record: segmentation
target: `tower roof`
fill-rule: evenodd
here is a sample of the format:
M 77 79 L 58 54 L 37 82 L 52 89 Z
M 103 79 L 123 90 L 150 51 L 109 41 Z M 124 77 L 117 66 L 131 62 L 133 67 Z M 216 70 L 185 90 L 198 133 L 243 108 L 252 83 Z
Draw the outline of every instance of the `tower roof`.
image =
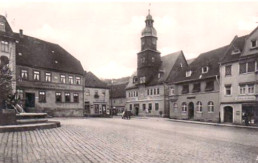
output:
M 142 32 L 142 37 L 148 36 L 152 36 L 157 37 L 157 33 L 155 28 L 153 26 L 154 19 L 153 21 L 151 14 L 150 16 L 150 11 L 146 17 L 146 20 L 145 21 L 146 25 Z

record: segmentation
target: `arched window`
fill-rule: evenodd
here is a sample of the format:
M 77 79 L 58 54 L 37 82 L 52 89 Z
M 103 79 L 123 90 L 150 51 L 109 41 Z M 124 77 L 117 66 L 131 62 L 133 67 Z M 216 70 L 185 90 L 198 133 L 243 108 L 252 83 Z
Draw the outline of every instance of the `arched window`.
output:
M 187 105 L 184 101 L 182 104 L 182 112 L 186 112 L 187 110 Z
M 208 104 L 208 112 L 214 112 L 214 103 L 211 101 L 209 101 Z
M 178 106 L 177 102 L 176 104 L 175 102 L 173 106 L 174 112 L 177 112 Z
M 202 104 L 199 100 L 197 103 L 197 111 L 202 112 Z

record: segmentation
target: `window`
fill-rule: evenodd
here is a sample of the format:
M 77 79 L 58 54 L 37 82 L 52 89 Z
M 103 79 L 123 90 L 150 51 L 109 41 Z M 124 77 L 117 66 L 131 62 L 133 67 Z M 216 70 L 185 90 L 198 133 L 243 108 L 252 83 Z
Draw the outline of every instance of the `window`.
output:
M 24 99 L 24 91 L 20 89 L 17 89 L 17 95 L 16 96 L 18 100 Z
M 81 84 L 81 78 L 80 77 L 76 77 L 76 84 L 79 85 Z
M 131 97 L 131 93 L 129 91 L 128 96 L 129 97 Z
M 231 95 L 231 85 L 225 85 L 225 95 Z
M 199 100 L 197 103 L 197 111 L 202 112 L 202 104 Z
M 70 102 L 70 93 L 65 93 L 65 102 Z
M 140 83 L 145 83 L 146 78 L 144 77 L 140 77 Z
M 40 72 L 38 71 L 34 71 L 33 75 L 33 79 L 39 81 L 40 77 Z
M 161 77 L 161 73 L 158 73 L 158 79 L 162 78 Z
M 61 83 L 66 83 L 66 79 L 65 75 L 60 75 L 60 79 Z
M 133 79 L 133 83 L 136 83 L 138 80 L 137 76 L 134 76 Z
M 95 115 L 96 114 L 100 113 L 99 112 L 99 105 L 98 104 L 94 104 Z
M 73 82 L 73 76 L 69 76 L 68 78 L 69 84 L 73 84 L 74 80 Z
M 208 104 L 208 112 L 214 112 L 214 103 L 211 101 L 209 101 Z
M 240 73 L 241 74 L 248 72 L 246 70 L 246 63 L 241 63 L 239 64 L 240 68 L 239 66 L 240 70 L 239 71 Z
M 39 91 L 39 102 L 41 103 L 45 103 L 46 101 L 46 92 L 44 91 Z
M 160 94 L 159 88 L 157 88 L 157 94 Z
M 132 104 L 130 104 L 130 112 L 132 109 Z
M 136 91 L 136 97 L 138 97 L 138 91 Z
M 159 103 L 155 103 L 155 110 L 158 111 L 159 109 Z
M 257 44 L 256 40 L 251 40 L 251 47 L 253 48 L 257 46 Z
M 156 95 L 156 88 L 154 88 L 154 95 Z
M 152 62 L 155 62 L 155 58 L 153 56 L 152 58 Z
M 152 109 L 152 103 L 149 103 L 148 112 L 150 113 Z
M 208 66 L 204 66 L 206 67 L 202 67 L 202 72 L 203 74 L 208 72 L 208 68 L 209 70 Z
M 74 102 L 77 103 L 79 102 L 79 94 L 78 93 L 74 93 L 73 96 Z
M 207 80 L 206 85 L 205 91 L 213 91 L 214 89 L 214 81 L 208 81 Z
M 248 94 L 253 94 L 254 92 L 254 84 L 248 84 Z
M 56 92 L 56 102 L 62 102 L 61 92 L 60 94 L 60 92 Z
M 150 95 L 153 95 L 153 89 L 150 89 Z
M 51 82 L 51 73 L 45 73 L 45 81 L 47 82 Z
M 177 112 L 178 106 L 177 102 L 176 104 L 175 102 L 173 106 L 174 112 Z
M 193 93 L 198 92 L 200 92 L 200 83 L 195 83 L 192 91 Z
M 183 85 L 182 94 L 190 93 L 189 92 L 189 86 L 187 85 Z
M 186 112 L 187 110 L 187 105 L 184 101 L 182 104 L 182 112 Z
M 186 71 L 186 77 L 190 77 L 192 73 L 191 69 L 190 71 Z
M 142 104 L 143 111 L 147 110 L 146 109 L 146 104 Z
M 170 95 L 175 95 L 175 91 L 174 87 L 171 87 L 170 90 Z
M 252 61 L 247 63 L 248 64 L 247 71 L 248 72 L 254 72 L 255 70 L 255 61 Z
M 141 63 L 144 63 L 145 61 L 145 57 L 142 57 L 141 59 Z
M 240 90 L 240 95 L 244 95 L 246 91 L 244 90 L 246 90 L 246 86 L 245 85 L 241 85 L 239 86 Z
M 91 90 L 87 89 L 86 88 L 85 93 L 86 96 L 90 96 L 90 91 Z
M 21 70 L 21 75 L 22 79 L 28 79 L 28 71 L 26 70 Z
M 6 32 L 5 31 L 5 24 L 2 22 L 0 22 L 0 31 Z
M 1 41 L 1 51 L 4 52 L 9 52 L 9 43 L 6 41 Z
M 234 48 L 236 49 L 233 49 L 231 54 L 233 55 L 238 54 L 241 52 L 238 48 Z
M 225 66 L 225 76 L 233 75 L 231 74 L 232 72 L 232 65 L 229 65 Z
M 99 90 L 95 90 L 94 98 L 99 98 L 98 91 Z

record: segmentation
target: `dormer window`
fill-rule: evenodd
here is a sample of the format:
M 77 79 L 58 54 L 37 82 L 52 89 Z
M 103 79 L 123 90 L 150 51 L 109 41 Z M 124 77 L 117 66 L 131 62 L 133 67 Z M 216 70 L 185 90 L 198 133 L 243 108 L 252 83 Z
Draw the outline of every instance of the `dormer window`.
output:
M 186 71 L 186 77 L 190 77 L 192 73 L 192 71 L 190 70 L 188 71 Z
M 257 41 L 255 40 L 251 40 L 251 47 L 253 48 L 257 47 Z
M 204 66 L 206 67 L 202 67 L 202 74 L 209 72 L 208 71 L 208 66 Z
M 5 24 L 2 22 L 0 22 L 0 31 L 6 32 L 5 31 Z
M 241 51 L 237 48 L 236 48 L 232 50 L 232 55 L 237 54 L 241 53 L 239 52 Z

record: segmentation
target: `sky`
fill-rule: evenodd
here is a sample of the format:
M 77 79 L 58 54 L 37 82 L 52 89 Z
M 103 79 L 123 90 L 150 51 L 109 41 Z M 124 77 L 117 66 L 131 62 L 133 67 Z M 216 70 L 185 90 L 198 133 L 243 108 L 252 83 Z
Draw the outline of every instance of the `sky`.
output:
M 258 1 L 194 1 L 127 1 L 103 1 L 99 0 L 95 1 L 71 0 L 44 1 L 40 0 L 36 2 L 31 0 L 0 0 L 0 14 L 5 15 L 14 32 L 18 32 L 22 28 L 24 34 L 58 44 L 79 60 L 86 71 L 90 71 L 100 78 L 105 79 L 117 78 L 129 76 L 137 70 L 137 54 L 140 50 L 140 42 L 141 32 L 145 26 L 145 20 L 149 8 L 154 21 L 154 27 L 157 31 L 158 40 L 157 47 L 162 56 L 178 51 L 183 50 L 186 59 L 196 58 L 199 54 L 230 44 L 235 35 L 241 36 L 251 33 L 258 25 Z

